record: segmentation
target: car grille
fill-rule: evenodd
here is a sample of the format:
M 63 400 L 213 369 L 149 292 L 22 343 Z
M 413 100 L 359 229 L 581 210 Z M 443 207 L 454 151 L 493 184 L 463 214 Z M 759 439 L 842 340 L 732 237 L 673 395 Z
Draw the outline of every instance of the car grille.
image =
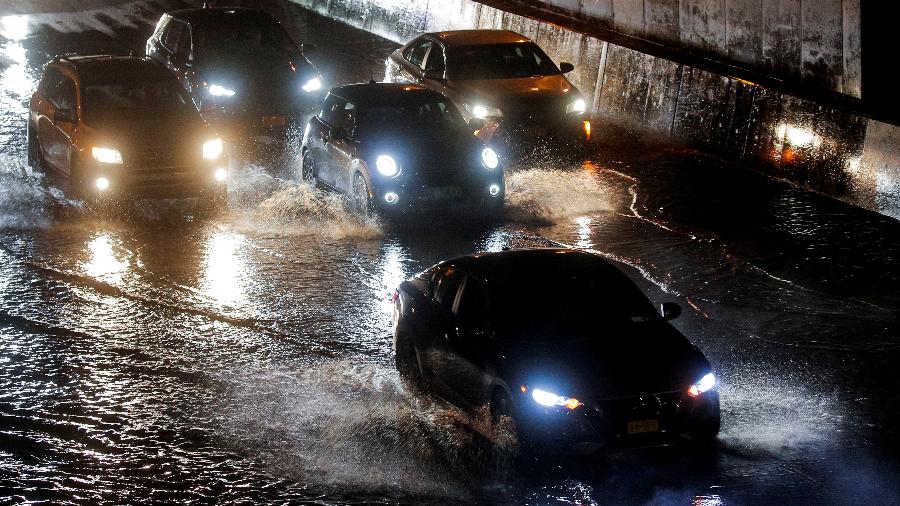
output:
M 611 429 L 617 433 L 624 432 L 628 422 L 651 419 L 658 420 L 660 431 L 665 432 L 679 421 L 682 401 L 682 392 L 669 392 L 665 393 L 650 394 L 641 396 L 597 401 L 592 406 L 598 414 L 609 424 Z

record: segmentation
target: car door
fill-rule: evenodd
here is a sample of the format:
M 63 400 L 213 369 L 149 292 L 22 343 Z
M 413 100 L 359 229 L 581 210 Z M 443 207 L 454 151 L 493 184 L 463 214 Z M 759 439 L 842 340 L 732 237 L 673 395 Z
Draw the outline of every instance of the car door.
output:
M 330 96 L 324 105 L 321 118 L 326 127 L 320 133 L 319 139 L 321 143 L 317 161 L 319 170 L 319 177 L 323 182 L 337 190 L 345 192 L 349 192 L 349 182 L 346 175 L 355 147 L 350 139 L 350 135 L 355 119 L 355 105 L 339 97 Z
M 446 370 L 441 373 L 447 380 L 448 386 L 453 390 L 455 399 L 471 408 L 488 403 L 493 380 L 488 368 L 493 348 L 493 341 L 490 337 L 488 316 L 489 312 L 486 289 L 479 279 L 466 275 L 454 299 L 452 309 L 453 327 L 450 332 L 449 345 L 450 351 L 441 365 Z
M 453 376 L 458 373 L 454 365 L 459 361 L 454 355 L 456 351 L 452 343 L 456 333 L 453 309 L 459 289 L 465 277 L 465 273 L 456 267 L 448 266 L 435 272 L 432 278 L 428 314 L 429 325 L 418 344 L 423 378 L 435 393 L 454 402 L 464 402 L 463 398 L 455 386 L 465 380 Z
M 38 121 L 38 137 L 42 154 L 44 158 L 52 167 L 66 175 L 70 175 L 70 160 L 73 144 L 76 122 L 62 121 L 57 117 L 60 111 L 66 111 L 73 119 L 77 119 L 77 90 L 74 80 L 60 72 L 60 77 L 48 92 L 47 99 L 49 106 L 46 110 L 46 114 Z
M 396 82 L 407 83 L 418 83 L 422 80 L 424 64 L 429 50 L 434 42 L 430 39 L 425 37 L 419 37 L 403 51 L 402 56 L 395 80 Z
M 447 82 L 445 78 L 446 70 L 446 65 L 445 48 L 439 41 L 433 41 L 429 48 L 424 62 L 422 76 L 419 83 L 442 93 L 445 91 Z

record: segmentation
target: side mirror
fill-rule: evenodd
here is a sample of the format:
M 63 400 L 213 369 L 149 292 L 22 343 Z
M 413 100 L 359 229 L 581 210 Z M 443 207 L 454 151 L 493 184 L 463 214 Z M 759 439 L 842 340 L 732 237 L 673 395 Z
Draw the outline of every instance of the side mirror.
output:
M 560 71 L 564 74 L 570 72 L 574 70 L 574 65 L 568 62 L 561 62 L 560 65 Z
M 75 123 L 76 121 L 75 115 L 73 111 L 69 109 L 57 109 L 54 113 L 53 118 L 55 122 L 60 123 Z
M 667 302 L 662 304 L 661 305 L 661 311 L 662 315 L 665 320 L 672 320 L 678 317 L 682 313 L 681 307 L 679 304 L 671 302 Z
M 301 43 L 300 46 L 300 50 L 302 53 L 313 52 L 317 50 L 317 49 L 316 45 L 307 43 Z

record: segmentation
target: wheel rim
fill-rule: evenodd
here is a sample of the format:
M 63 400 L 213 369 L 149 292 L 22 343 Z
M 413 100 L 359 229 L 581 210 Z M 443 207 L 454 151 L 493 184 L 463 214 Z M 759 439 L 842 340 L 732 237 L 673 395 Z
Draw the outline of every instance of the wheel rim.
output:
M 368 216 L 369 198 L 365 182 L 361 176 L 357 175 L 354 181 L 354 211 L 361 216 Z
M 313 180 L 314 175 L 313 172 L 312 161 L 310 157 L 309 153 L 305 153 L 302 160 L 301 171 L 301 176 L 303 180 L 309 181 Z

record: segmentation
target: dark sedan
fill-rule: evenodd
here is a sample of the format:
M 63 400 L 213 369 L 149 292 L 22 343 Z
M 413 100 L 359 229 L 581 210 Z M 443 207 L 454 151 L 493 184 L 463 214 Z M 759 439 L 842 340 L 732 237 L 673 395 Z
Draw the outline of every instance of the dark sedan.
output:
M 47 166 L 69 178 L 78 193 L 90 197 L 126 194 L 137 197 L 206 197 L 221 204 L 226 191 L 227 165 L 222 141 L 203 120 L 188 96 L 165 68 L 145 57 L 96 55 L 57 58 L 48 63 L 43 76 L 31 100 L 27 126 L 29 163 L 34 166 Z
M 497 154 L 474 135 L 453 104 L 440 94 L 420 86 L 372 82 L 333 88 L 326 98 L 319 114 L 311 119 L 304 134 L 302 146 L 304 179 L 315 180 L 348 195 L 355 211 L 363 217 L 373 213 L 395 216 L 429 210 L 445 210 L 476 211 L 494 215 L 502 210 L 505 192 L 503 170 Z
M 146 45 L 147 55 L 167 66 L 178 78 L 197 103 L 206 119 L 236 140 L 282 145 L 291 123 L 321 102 L 322 78 L 276 19 L 262 11 L 244 8 L 197 8 L 170 12 L 163 15 Z
M 661 316 L 636 285 L 612 264 L 595 255 L 569 249 L 534 249 L 475 254 L 445 261 L 401 284 L 395 296 L 395 327 L 394 344 L 397 368 L 406 380 L 471 411 L 487 404 L 494 423 L 511 417 L 522 443 L 561 453 L 587 453 L 601 448 L 666 443 L 685 435 L 699 441 L 715 438 L 720 428 L 719 399 L 713 369 L 701 351 L 666 321 L 681 314 L 678 304 L 663 303 Z

